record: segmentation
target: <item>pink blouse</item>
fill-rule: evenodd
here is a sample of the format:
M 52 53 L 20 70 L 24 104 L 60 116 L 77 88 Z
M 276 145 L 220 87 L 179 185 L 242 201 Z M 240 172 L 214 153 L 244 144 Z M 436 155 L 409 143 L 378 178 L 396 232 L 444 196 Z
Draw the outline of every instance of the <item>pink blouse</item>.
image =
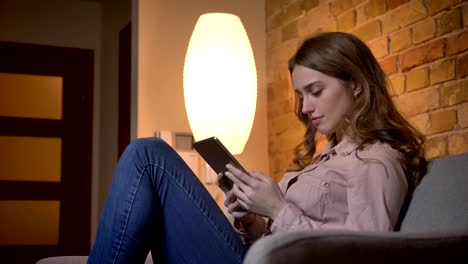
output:
M 308 166 L 301 171 L 286 173 L 278 185 L 285 196 L 287 203 L 270 225 L 271 232 L 324 229 L 338 229 L 370 231 L 392 231 L 395 225 L 407 191 L 407 183 L 402 163 L 402 154 L 388 145 L 380 142 L 375 143 L 362 150 L 357 149 L 358 145 L 344 138 L 339 144 L 333 147 L 328 146 L 320 156 L 318 162 Z

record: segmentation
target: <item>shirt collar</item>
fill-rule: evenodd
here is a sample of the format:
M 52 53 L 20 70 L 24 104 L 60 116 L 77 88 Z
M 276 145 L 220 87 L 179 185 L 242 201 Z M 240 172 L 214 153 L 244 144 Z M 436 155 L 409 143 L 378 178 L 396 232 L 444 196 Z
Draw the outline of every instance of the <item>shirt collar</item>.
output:
M 326 147 L 320 155 L 320 159 L 328 155 L 338 154 L 342 156 L 346 156 L 350 154 L 360 146 L 360 144 L 355 141 L 351 140 L 348 136 L 344 136 L 342 140 L 337 144 L 336 143 L 336 139 L 334 138 L 330 141 Z

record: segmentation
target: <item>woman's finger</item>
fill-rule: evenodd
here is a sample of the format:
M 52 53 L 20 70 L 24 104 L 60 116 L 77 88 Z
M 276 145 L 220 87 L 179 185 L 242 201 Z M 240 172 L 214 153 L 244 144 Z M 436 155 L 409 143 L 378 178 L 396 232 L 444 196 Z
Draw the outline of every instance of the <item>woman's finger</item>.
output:
M 237 202 L 237 201 L 233 203 L 231 203 L 226 205 L 226 208 L 229 213 L 233 213 L 231 212 L 235 211 L 236 207 L 239 206 Z
M 250 213 L 251 212 L 245 211 L 233 211 L 231 214 L 234 218 L 239 219 Z
M 246 187 L 245 183 L 241 180 L 240 180 L 238 176 L 233 174 L 231 171 L 227 171 L 223 174 L 235 184 L 233 185 L 236 185 L 242 189 L 244 189 Z
M 237 200 L 249 201 L 249 199 L 245 192 L 245 190 L 249 190 L 249 189 L 248 185 L 245 189 L 241 189 L 238 185 L 234 185 L 233 190 L 232 188 L 233 193 L 236 197 Z
M 255 179 L 253 178 L 249 175 L 238 169 L 230 164 L 227 164 L 226 167 L 230 173 L 231 172 L 237 178 L 245 184 L 250 185 L 254 183 Z
M 246 211 L 239 203 L 237 200 L 232 203 L 226 206 L 226 209 L 229 211 L 227 212 L 240 211 Z
M 265 181 L 268 177 L 264 174 L 262 172 L 250 171 L 249 170 L 249 174 L 251 177 L 260 181 Z
M 250 211 L 251 208 L 250 207 L 244 200 L 238 199 L 237 198 L 236 202 L 239 206 L 245 210 Z

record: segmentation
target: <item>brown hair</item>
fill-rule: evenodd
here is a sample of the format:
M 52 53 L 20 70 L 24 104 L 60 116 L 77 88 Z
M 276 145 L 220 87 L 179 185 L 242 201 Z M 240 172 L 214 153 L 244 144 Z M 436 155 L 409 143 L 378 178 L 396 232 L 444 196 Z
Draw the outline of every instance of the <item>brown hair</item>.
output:
M 387 79 L 379 64 L 368 47 L 360 40 L 351 34 L 339 32 L 325 32 L 312 37 L 304 41 L 295 54 L 289 61 L 289 70 L 291 74 L 295 65 L 300 65 L 323 73 L 329 76 L 337 78 L 347 83 L 351 83 L 362 88 L 362 92 L 356 98 L 349 119 L 349 129 L 348 134 L 361 142 L 360 148 L 362 148 L 379 140 L 389 145 L 402 153 L 404 158 L 403 163 L 407 176 L 409 189 L 413 190 L 427 170 L 427 164 L 422 146 L 425 137 L 405 120 L 395 107 L 387 90 Z M 305 139 L 296 149 L 296 155 L 293 161 L 293 171 L 302 169 L 313 161 L 316 150 L 316 143 L 315 138 L 316 128 L 312 126 L 310 121 L 306 115 L 302 113 L 302 101 L 296 95 L 296 104 L 295 111 L 297 116 L 306 127 Z M 330 139 L 334 135 L 328 135 Z

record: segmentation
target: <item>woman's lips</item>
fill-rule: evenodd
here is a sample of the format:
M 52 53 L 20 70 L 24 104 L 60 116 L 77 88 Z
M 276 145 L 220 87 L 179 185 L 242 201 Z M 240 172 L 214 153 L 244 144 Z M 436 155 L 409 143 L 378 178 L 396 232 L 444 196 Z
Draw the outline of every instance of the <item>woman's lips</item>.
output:
M 320 123 L 322 118 L 323 117 L 312 117 L 311 120 L 312 124 L 317 127 Z

